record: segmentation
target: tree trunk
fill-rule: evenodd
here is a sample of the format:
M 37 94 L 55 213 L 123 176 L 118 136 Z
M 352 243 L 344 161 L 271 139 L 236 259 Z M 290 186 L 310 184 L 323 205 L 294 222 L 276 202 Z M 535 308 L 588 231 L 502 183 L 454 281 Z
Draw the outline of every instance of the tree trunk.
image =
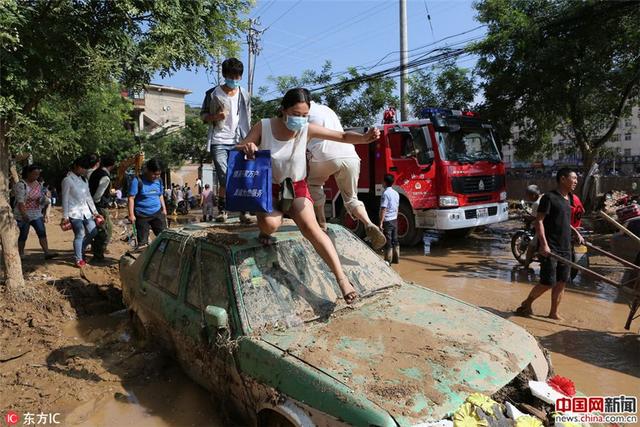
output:
M 9 143 L 7 136 L 8 126 L 5 120 L 0 119 L 0 244 L 2 247 L 2 263 L 7 289 L 11 292 L 21 289 L 24 285 L 24 280 L 22 272 L 22 266 L 17 244 L 18 229 L 9 203 L 9 178 L 10 174 Z
M 583 171 L 585 175 L 587 174 L 594 163 L 595 161 L 594 151 L 587 148 L 585 148 L 581 150 L 583 163 Z

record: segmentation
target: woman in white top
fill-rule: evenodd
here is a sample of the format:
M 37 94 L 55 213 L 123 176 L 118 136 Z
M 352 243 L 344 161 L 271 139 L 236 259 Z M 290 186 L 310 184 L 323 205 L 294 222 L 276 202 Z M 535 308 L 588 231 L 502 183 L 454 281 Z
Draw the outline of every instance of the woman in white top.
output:
M 286 213 L 291 216 L 304 236 L 311 242 L 318 253 L 326 262 L 334 274 L 347 304 L 353 303 L 357 297 L 357 293 L 342 270 L 337 253 L 328 235 L 320 227 L 314 214 L 313 203 L 306 181 L 306 150 L 309 139 L 317 138 L 352 144 L 367 144 L 379 138 L 379 130 L 373 127 L 365 134 L 335 131 L 308 122 L 310 103 L 309 91 L 302 88 L 296 88 L 288 91 L 283 98 L 281 104 L 281 116 L 273 119 L 264 119 L 252 127 L 247 137 L 237 148 L 245 152 L 248 157 L 252 158 L 258 149 L 271 150 L 272 174 L 274 186 L 274 193 L 278 193 L 280 184 L 287 178 L 293 180 L 294 200 L 290 208 Z M 270 237 L 282 224 L 283 212 L 275 210 L 271 213 L 258 213 L 259 239 L 264 244 L 270 243 Z
M 86 155 L 76 159 L 73 164 L 71 170 L 62 181 L 62 194 L 63 216 L 61 224 L 64 228 L 65 224 L 71 223 L 75 235 L 73 245 L 76 263 L 76 267 L 83 268 L 86 264 L 84 257 L 86 248 L 93 239 L 97 233 L 96 224 L 94 218 L 98 216 L 97 210 L 90 192 L 86 176 L 92 164 L 91 156 Z

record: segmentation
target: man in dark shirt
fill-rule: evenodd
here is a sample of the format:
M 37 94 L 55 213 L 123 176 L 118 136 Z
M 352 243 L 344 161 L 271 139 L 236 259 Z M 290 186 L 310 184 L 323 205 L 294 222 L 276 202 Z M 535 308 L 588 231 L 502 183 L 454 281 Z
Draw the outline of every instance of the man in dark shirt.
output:
M 558 171 L 556 176 L 557 184 L 557 189 L 545 194 L 540 201 L 535 222 L 536 235 L 539 241 L 538 253 L 540 257 L 540 284 L 534 287 L 527 298 L 515 312 L 526 316 L 532 314 L 532 303 L 548 290 L 552 288 L 551 306 L 549 317 L 553 319 L 562 319 L 558 314 L 558 308 L 567 282 L 570 276 L 570 266 L 561 262 L 549 255 L 552 253 L 571 261 L 572 231 L 576 233 L 578 240 L 581 244 L 584 242 L 579 233 L 571 225 L 571 205 L 570 201 L 577 184 L 577 174 L 570 169 L 564 168 Z

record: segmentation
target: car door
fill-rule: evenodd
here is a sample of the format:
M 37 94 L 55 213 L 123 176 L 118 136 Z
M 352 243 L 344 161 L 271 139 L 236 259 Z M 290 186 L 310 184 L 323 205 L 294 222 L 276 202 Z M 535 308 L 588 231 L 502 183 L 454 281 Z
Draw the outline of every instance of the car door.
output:
M 139 306 L 143 308 L 142 318 L 152 336 L 165 348 L 171 352 L 175 351 L 174 344 L 170 332 L 175 322 L 179 293 L 181 261 L 184 248 L 179 241 L 169 238 L 165 238 L 151 246 L 152 253 L 143 269 Z
M 177 311 L 177 319 L 174 340 L 177 345 L 179 359 L 184 369 L 192 378 L 211 391 L 217 400 L 224 401 L 230 398 L 238 405 L 242 397 L 241 380 L 237 373 L 233 357 L 233 347 L 230 339 L 233 335 L 233 323 L 229 296 L 230 268 L 227 256 L 221 249 L 198 242 L 200 246 L 199 253 L 196 245 L 192 245 L 186 274 Z M 205 326 L 204 309 L 208 306 L 215 306 L 226 310 L 229 318 L 229 329 L 222 331 L 215 331 Z

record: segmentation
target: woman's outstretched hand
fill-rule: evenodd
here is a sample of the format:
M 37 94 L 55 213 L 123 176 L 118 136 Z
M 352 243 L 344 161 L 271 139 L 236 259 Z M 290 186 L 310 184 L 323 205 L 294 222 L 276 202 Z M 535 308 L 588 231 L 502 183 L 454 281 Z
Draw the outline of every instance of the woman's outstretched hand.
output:
M 364 138 L 365 138 L 367 143 L 369 143 L 379 139 L 380 135 L 380 131 L 377 127 L 373 127 L 368 130 L 368 132 L 364 134 Z

